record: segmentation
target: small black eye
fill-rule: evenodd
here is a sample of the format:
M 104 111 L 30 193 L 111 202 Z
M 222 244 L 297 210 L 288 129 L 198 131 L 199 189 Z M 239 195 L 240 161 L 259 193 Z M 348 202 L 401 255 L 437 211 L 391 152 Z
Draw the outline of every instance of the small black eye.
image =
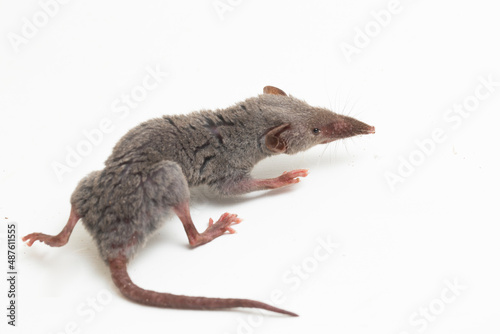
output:
M 314 128 L 313 131 L 314 134 L 319 134 L 320 133 L 320 129 L 316 128 Z

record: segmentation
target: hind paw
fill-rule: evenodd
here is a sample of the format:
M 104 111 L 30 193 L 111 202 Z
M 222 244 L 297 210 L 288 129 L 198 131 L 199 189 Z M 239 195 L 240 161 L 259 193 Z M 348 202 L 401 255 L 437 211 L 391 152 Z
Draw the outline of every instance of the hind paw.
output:
M 65 245 L 67 242 L 67 240 L 63 240 L 61 237 L 57 236 L 53 236 L 40 233 L 32 233 L 22 238 L 22 239 L 25 243 L 26 241 L 28 246 L 32 246 L 32 244 L 36 241 L 38 241 L 43 242 L 52 247 L 59 247 Z

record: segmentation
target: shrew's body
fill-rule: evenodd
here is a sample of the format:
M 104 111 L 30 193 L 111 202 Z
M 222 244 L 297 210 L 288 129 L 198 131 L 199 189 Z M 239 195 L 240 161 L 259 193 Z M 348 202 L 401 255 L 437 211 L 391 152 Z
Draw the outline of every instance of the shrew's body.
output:
M 302 101 L 288 96 L 279 89 L 267 86 L 264 90 L 265 94 L 248 99 L 229 108 L 220 110 L 195 112 L 187 115 L 167 116 L 147 121 L 129 131 L 116 145 L 103 170 L 92 172 L 80 181 L 71 198 L 72 209 L 68 223 L 59 235 L 51 236 L 35 232 L 23 238 L 31 246 L 37 239 L 51 246 L 61 246 L 66 244 L 74 226 L 80 218 L 98 246 L 102 258 L 109 264 L 114 282 L 125 296 L 138 303 L 160 307 L 194 309 L 216 309 L 234 307 L 256 307 L 290 315 L 296 314 L 256 301 L 241 299 L 226 299 L 182 296 L 145 290 L 136 286 L 130 279 L 126 270 L 126 264 L 152 233 L 160 227 L 169 211 L 173 210 L 183 223 L 189 242 L 193 246 L 202 245 L 227 232 L 234 233 L 231 226 L 241 221 L 236 215 L 224 213 L 216 223 L 210 219 L 208 228 L 201 234 L 197 231 L 191 219 L 189 209 L 189 187 L 205 184 L 222 195 L 236 195 L 258 190 L 272 189 L 295 183 L 307 174 L 307 170 L 294 170 L 272 179 L 253 179 L 250 175 L 253 166 L 264 158 L 281 153 L 292 154 L 305 150 L 315 145 L 361 134 L 374 133 L 374 128 L 352 118 L 336 114 L 326 109 L 312 107 Z

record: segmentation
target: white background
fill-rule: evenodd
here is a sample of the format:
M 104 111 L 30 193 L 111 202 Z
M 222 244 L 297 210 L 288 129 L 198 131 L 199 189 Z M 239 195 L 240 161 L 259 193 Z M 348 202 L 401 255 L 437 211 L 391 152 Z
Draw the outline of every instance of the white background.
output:
M 39 1 L 3 1 L 0 10 L 0 200 L 1 220 L 18 223 L 18 328 L 8 328 L 9 333 L 106 333 L 113 329 L 126 332 L 219 333 L 498 333 L 500 311 L 498 219 L 498 138 L 500 95 L 500 59 L 498 7 L 491 1 L 402 1 L 394 8 L 389 1 L 236 1 L 71 1 L 52 8 L 52 17 L 45 15 Z M 217 219 L 224 211 L 233 212 L 244 218 L 235 235 L 225 236 L 193 251 L 187 247 L 187 239 L 178 218 L 173 216 L 129 265 L 131 278 L 141 287 L 180 294 L 268 300 L 278 290 L 284 294 L 279 306 L 301 315 L 294 318 L 244 309 L 208 312 L 158 309 L 130 303 L 119 294 L 87 231 L 78 223 L 67 246 L 54 249 L 38 243 L 29 249 L 19 238 L 31 232 L 58 233 L 66 222 L 70 209 L 69 198 L 78 181 L 89 171 L 99 169 L 119 138 L 139 122 L 162 115 L 225 107 L 261 92 L 263 86 L 272 84 L 312 104 L 348 114 L 376 127 L 378 133 L 315 148 L 294 156 L 273 157 L 260 163 L 253 172 L 257 177 L 271 177 L 296 168 L 309 168 L 310 175 L 294 187 L 229 199 L 212 198 L 204 188 L 193 198 L 192 215 L 200 231 L 211 217 Z M 150 68 L 169 73 L 127 116 L 113 109 L 123 96 L 139 89 Z M 103 119 L 110 119 L 113 129 L 98 139 L 74 166 L 58 179 L 53 165 L 66 163 L 70 151 L 85 146 L 85 134 L 98 128 Z M 319 258 L 313 256 L 324 239 L 339 244 L 333 253 Z M 1 279 L 2 327 L 6 327 L 6 281 Z M 449 112 L 465 102 L 471 111 L 465 119 Z M 348 58 L 341 50 L 348 44 L 358 49 Z M 441 131 L 440 143 L 428 144 L 434 132 Z M 404 174 L 391 187 L 386 175 Z M 213 4 L 230 5 L 231 10 L 218 12 Z M 481 85 L 481 78 L 497 83 L 488 89 Z M 2 227 L 2 251 L 5 255 L 6 227 Z M 300 277 L 290 271 L 295 265 L 305 273 Z M 29 32 L 27 20 L 40 26 L 24 37 Z M 454 294 L 446 284 L 459 284 Z M 415 142 L 427 143 L 423 152 Z M 371 36 L 360 35 L 366 28 Z

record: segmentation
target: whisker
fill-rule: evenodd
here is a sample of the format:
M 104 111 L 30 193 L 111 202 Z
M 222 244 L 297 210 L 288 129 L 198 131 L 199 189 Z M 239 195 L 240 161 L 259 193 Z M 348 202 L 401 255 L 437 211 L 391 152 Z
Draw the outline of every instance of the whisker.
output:
M 320 160 L 319 158 L 320 161 L 324 155 L 324 154 L 326 151 L 328 147 L 328 144 L 326 144 L 325 147 L 322 152 L 320 156 Z
M 326 75 L 327 71 L 326 70 L 326 64 L 325 62 L 323 73 L 325 73 L 324 80 L 324 85 L 325 93 L 327 97 L 329 102 L 329 107 L 331 111 L 332 109 L 332 105 L 330 96 L 328 86 L 328 79 Z
M 349 157 L 351 155 L 348 149 L 348 146 L 346 145 L 345 140 L 342 140 L 342 142 L 346 151 L 346 152 Z
M 351 89 L 349 91 L 348 95 L 347 95 L 345 103 L 341 113 L 344 115 L 346 114 L 344 113 L 347 106 L 351 97 L 352 92 L 353 88 L 351 86 Z
M 354 115 L 350 115 L 355 109 L 355 108 L 358 104 L 361 99 L 361 97 L 358 97 L 358 98 L 354 100 L 354 101 L 351 105 L 348 112 L 349 116 L 353 117 L 357 117 Z
M 336 89 L 335 96 L 335 110 L 332 111 L 336 112 L 340 109 L 339 106 L 339 92 L 340 86 L 338 85 Z

